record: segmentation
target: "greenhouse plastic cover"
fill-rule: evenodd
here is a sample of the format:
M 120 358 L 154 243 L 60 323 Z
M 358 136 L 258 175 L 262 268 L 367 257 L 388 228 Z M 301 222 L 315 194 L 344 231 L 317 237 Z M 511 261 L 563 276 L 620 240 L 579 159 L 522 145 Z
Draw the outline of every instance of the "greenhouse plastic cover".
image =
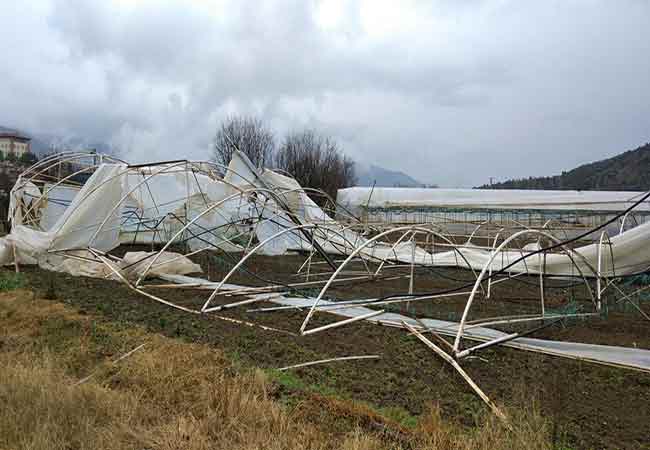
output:
M 611 246 L 595 243 L 578 248 L 570 255 L 558 253 L 547 254 L 545 262 L 541 255 L 530 257 L 513 265 L 508 270 L 513 273 L 524 272 L 535 274 L 542 272 L 552 275 L 595 277 L 594 269 L 598 269 L 599 247 L 601 248 L 601 275 L 608 276 L 632 274 L 647 270 L 650 265 L 650 223 L 645 223 L 611 238 Z M 327 216 L 309 197 L 295 180 L 266 169 L 259 176 L 247 160 L 240 158 L 236 153 L 231 164 L 241 176 L 226 175 L 226 179 L 243 187 L 268 185 L 290 190 L 285 199 L 303 223 L 319 223 L 319 228 L 313 231 L 313 237 L 327 253 L 347 255 L 355 248 L 364 245 L 369 241 L 358 233 L 348 230 L 340 223 Z M 409 241 L 393 245 L 381 242 L 372 242 L 359 252 L 361 256 L 381 260 L 389 260 L 423 265 L 463 267 L 481 271 L 491 258 L 492 251 L 469 245 L 445 252 L 430 253 L 419 247 L 414 248 Z M 574 204 L 588 202 L 624 201 L 627 208 L 643 193 L 616 192 L 500 191 L 417 189 L 403 189 L 380 189 L 379 192 L 400 192 L 400 195 L 436 192 L 456 192 L 457 198 L 476 198 L 480 196 L 502 201 L 501 205 L 528 202 L 534 199 L 559 206 L 561 202 L 566 208 L 570 199 Z M 288 250 L 308 250 L 312 247 L 299 232 L 295 231 L 283 234 L 265 245 L 262 253 L 273 255 L 281 254 Z M 258 239 L 262 241 L 294 225 L 275 205 L 267 211 L 275 219 L 258 224 L 256 231 Z M 492 270 L 498 270 L 509 265 L 526 254 L 529 250 L 517 251 L 507 250 L 499 253 L 492 263 Z M 539 236 L 531 233 L 530 239 L 536 241 Z M 343 192 L 353 191 L 360 188 L 354 188 L 338 191 Z M 646 201 L 638 207 L 649 206 Z M 618 209 L 622 204 L 614 203 Z
M 626 209 L 642 196 L 645 192 L 615 191 L 503 190 L 477 189 L 402 188 L 364 187 L 353 187 L 338 190 L 337 203 L 358 215 L 363 208 L 452 208 L 485 209 L 559 210 L 606 211 L 618 212 Z M 650 202 L 646 201 L 637 207 L 637 211 L 650 211 Z
M 11 233 L 0 239 L 0 263 L 9 264 L 16 260 L 21 264 L 38 264 L 45 269 L 62 271 L 75 275 L 102 277 L 111 276 L 111 270 L 103 263 L 86 260 L 91 256 L 86 249 L 90 248 L 104 252 L 112 250 L 120 244 L 121 221 L 123 209 L 125 204 L 122 200 L 127 192 L 127 166 L 122 164 L 102 164 L 78 192 L 73 197 L 70 190 L 65 195 L 73 198 L 65 208 L 55 207 L 49 202 L 44 206 L 46 220 L 41 225 L 49 225 L 46 230 L 37 230 L 21 224 L 21 216 L 12 216 L 14 225 Z M 152 276 L 160 272 L 163 265 L 165 273 L 187 274 L 201 272 L 200 266 L 193 263 L 184 256 L 171 253 L 163 254 L 151 272 Z M 139 275 L 144 268 L 143 264 L 134 264 L 134 258 L 143 256 L 143 252 L 137 253 L 126 254 L 121 263 L 114 263 L 112 267 L 118 270 L 129 268 L 125 273 L 126 278 L 132 274 Z M 13 198 L 17 201 L 26 198 L 29 203 L 41 196 L 37 187 L 27 183 L 27 188 L 19 189 Z M 49 189 L 59 196 L 64 191 L 60 189 Z M 65 256 L 61 255 L 62 251 L 70 252 Z
M 295 223 L 270 195 L 260 212 L 260 206 L 232 187 L 273 189 L 293 211 L 301 224 L 318 224 L 318 229 L 312 229 L 312 237 L 327 253 L 347 255 L 360 246 L 365 246 L 358 252 L 362 257 L 436 266 L 456 266 L 482 270 L 491 257 L 491 251 L 471 246 L 463 246 L 447 252 L 429 253 L 407 241 L 396 245 L 380 242 L 369 243 L 367 239 L 331 218 L 314 203 L 295 180 L 267 169 L 259 171 L 236 152 L 223 182 L 197 173 L 193 183 L 188 183 L 188 174 L 181 165 L 175 172 L 164 173 L 170 166 L 161 165 L 153 176 L 146 177 L 124 164 L 102 164 L 74 196 L 72 190 L 49 189 L 53 198 L 65 197 L 71 203 L 66 208 L 49 201 L 45 208 L 44 230 L 37 230 L 21 225 L 22 218 L 17 214 L 12 216 L 14 226 L 11 234 L 0 240 L 0 262 L 7 264 L 14 262 L 13 252 L 15 248 L 18 263 L 34 264 L 53 252 L 84 250 L 90 248 L 106 252 L 125 242 L 167 242 L 182 228 L 182 222 L 173 215 L 183 215 L 196 220 L 191 226 L 192 235 L 202 235 L 201 239 L 190 239 L 188 243 L 193 252 L 212 244 L 228 251 L 240 251 L 241 247 L 216 234 L 206 234 L 205 230 L 253 215 L 261 215 L 264 219 L 254 229 L 259 241 L 268 241 L 260 250 L 261 254 L 278 255 L 291 250 L 311 250 L 311 243 L 298 229 L 270 239 L 284 229 L 294 227 Z M 578 275 L 595 276 L 593 269 L 598 266 L 599 249 L 605 249 L 601 256 L 602 274 L 606 276 L 631 274 L 646 270 L 650 265 L 650 223 L 646 223 L 611 238 L 611 255 L 609 245 L 592 244 L 578 248 L 572 258 L 564 254 L 547 254 L 544 268 L 541 256 L 534 256 L 511 267 L 510 271 L 574 276 Z M 447 204 L 479 197 L 496 202 L 497 193 L 503 205 L 519 203 L 522 208 L 535 199 L 558 205 L 579 197 L 591 203 L 622 198 L 629 204 L 639 194 L 608 192 L 574 192 L 528 191 L 495 191 L 420 189 L 382 189 L 372 194 L 377 203 L 381 197 L 397 198 L 392 193 L 414 196 L 435 193 L 439 196 L 449 192 L 456 193 L 456 198 L 444 200 Z M 20 178 L 11 197 L 11 212 L 19 211 L 18 202 L 32 202 L 41 196 L 39 189 L 31 183 L 21 183 Z M 507 250 L 498 254 L 492 264 L 492 271 L 504 267 L 522 256 L 522 251 Z M 149 235 L 136 224 L 144 220 L 163 221 L 164 232 Z M 339 192 L 359 192 L 360 187 Z M 129 213 L 138 220 L 129 222 Z M 74 264 L 60 262 L 58 266 Z M 140 235 L 149 236 L 141 241 Z
M 605 240 L 603 245 L 595 243 L 579 247 L 569 254 L 547 253 L 545 261 L 539 253 L 515 264 L 507 270 L 511 272 L 526 272 L 536 274 L 542 272 L 551 275 L 565 275 L 594 277 L 593 269 L 598 269 L 599 247 L 601 252 L 601 275 L 607 277 L 634 274 L 644 272 L 650 268 L 650 221 L 610 238 L 611 246 Z M 466 267 L 468 262 L 472 269 L 481 270 L 488 262 L 492 254 L 490 250 L 481 249 L 467 246 L 457 250 L 430 254 L 427 263 L 431 265 Z M 492 270 L 498 270 L 507 266 L 522 257 L 527 251 L 520 251 L 506 250 L 497 254 L 492 263 Z M 459 257 L 457 253 L 461 253 L 467 261 Z M 536 238 L 535 234 L 531 234 L 532 238 Z

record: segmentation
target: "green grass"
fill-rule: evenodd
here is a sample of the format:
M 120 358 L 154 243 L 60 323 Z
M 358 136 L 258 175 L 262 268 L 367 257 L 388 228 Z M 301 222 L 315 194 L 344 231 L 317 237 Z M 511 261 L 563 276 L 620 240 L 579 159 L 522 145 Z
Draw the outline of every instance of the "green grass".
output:
M 268 370 L 266 372 L 270 379 L 282 386 L 291 391 L 312 392 L 324 396 L 344 400 L 353 400 L 331 387 L 323 384 L 307 384 L 298 376 L 288 371 Z M 356 402 L 362 404 L 379 415 L 384 416 L 408 428 L 415 428 L 418 422 L 417 418 L 401 407 L 393 407 L 381 408 L 368 402 L 358 401 Z
M 298 377 L 292 373 L 285 371 L 271 370 L 271 369 L 265 372 L 270 376 L 271 379 L 287 389 L 292 390 L 303 391 L 308 389 L 307 383 L 305 383 Z
M 398 423 L 407 428 L 415 428 L 418 424 L 418 417 L 414 416 L 402 407 L 396 406 L 380 408 L 369 405 L 373 408 L 380 414 L 385 416 L 393 420 Z
M 21 273 L 5 273 L 0 276 L 0 291 L 10 291 L 21 288 L 25 286 L 25 279 Z

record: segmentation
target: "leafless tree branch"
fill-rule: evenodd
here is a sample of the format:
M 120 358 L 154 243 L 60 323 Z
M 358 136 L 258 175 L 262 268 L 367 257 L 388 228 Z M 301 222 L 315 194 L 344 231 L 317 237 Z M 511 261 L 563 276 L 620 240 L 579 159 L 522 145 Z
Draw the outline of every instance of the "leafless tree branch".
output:
M 228 165 L 235 150 L 241 150 L 256 166 L 261 167 L 271 162 L 275 147 L 275 138 L 273 132 L 267 128 L 261 120 L 252 116 L 228 116 L 220 125 L 213 139 L 213 147 L 212 158 L 214 161 L 224 165 Z
M 338 189 L 351 186 L 355 183 L 354 161 L 343 154 L 338 144 L 331 138 L 322 135 L 313 130 L 305 130 L 288 134 L 284 139 L 274 158 L 274 166 L 291 174 L 302 186 L 321 189 L 335 199 Z M 317 203 L 322 204 L 325 199 L 319 198 L 313 198 Z

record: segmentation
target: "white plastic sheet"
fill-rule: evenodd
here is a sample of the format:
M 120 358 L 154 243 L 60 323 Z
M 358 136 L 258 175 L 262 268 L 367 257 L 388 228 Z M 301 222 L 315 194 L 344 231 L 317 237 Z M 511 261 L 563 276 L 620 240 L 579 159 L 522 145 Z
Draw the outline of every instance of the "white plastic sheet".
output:
M 362 208 L 437 207 L 454 208 L 540 210 L 622 211 L 631 206 L 645 192 L 615 191 L 514 190 L 466 189 L 411 188 L 385 188 L 353 187 L 338 190 L 337 202 L 358 215 Z M 650 211 L 650 202 L 645 202 L 638 207 L 638 211 Z
M 121 164 L 101 164 L 79 192 L 70 205 L 49 232 L 53 236 L 49 251 L 83 248 L 90 246 L 101 251 L 109 251 L 119 245 L 120 221 L 124 204 L 122 200 L 126 183 L 126 166 Z
M 42 256 L 49 252 L 65 250 L 85 249 L 90 246 L 101 251 L 109 251 L 119 245 L 120 200 L 123 192 L 124 174 L 125 166 L 117 164 L 105 164 L 100 166 L 75 197 L 72 203 L 48 231 L 41 231 L 19 224 L 15 224 L 10 234 L 2 239 L 0 246 L 3 264 L 13 263 L 13 248 L 10 253 L 7 249 L 15 246 L 18 264 L 36 264 Z
M 50 230 L 64 213 L 79 192 L 81 188 L 69 185 L 60 185 L 56 186 L 51 184 L 46 184 L 44 188 L 40 208 L 41 211 L 40 228 L 45 231 Z

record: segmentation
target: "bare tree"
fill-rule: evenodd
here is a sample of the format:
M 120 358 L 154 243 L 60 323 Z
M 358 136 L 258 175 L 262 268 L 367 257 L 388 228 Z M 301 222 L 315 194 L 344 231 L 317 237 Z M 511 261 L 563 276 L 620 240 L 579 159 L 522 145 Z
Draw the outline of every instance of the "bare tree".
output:
M 240 150 L 258 167 L 262 167 L 271 162 L 273 153 L 275 149 L 275 139 L 272 131 L 268 129 L 260 119 L 252 116 L 229 116 L 220 125 L 213 139 L 213 148 L 212 159 L 216 162 L 227 166 L 229 163 L 235 150 Z
M 301 132 L 287 134 L 274 157 L 274 167 L 284 170 L 290 174 L 304 187 L 321 189 L 333 198 L 336 198 L 337 190 L 354 184 L 356 180 L 355 176 L 354 163 L 351 159 L 344 155 L 336 142 L 329 137 L 322 136 L 313 130 L 305 130 Z M 326 201 L 321 197 L 313 197 L 314 201 L 322 205 Z

